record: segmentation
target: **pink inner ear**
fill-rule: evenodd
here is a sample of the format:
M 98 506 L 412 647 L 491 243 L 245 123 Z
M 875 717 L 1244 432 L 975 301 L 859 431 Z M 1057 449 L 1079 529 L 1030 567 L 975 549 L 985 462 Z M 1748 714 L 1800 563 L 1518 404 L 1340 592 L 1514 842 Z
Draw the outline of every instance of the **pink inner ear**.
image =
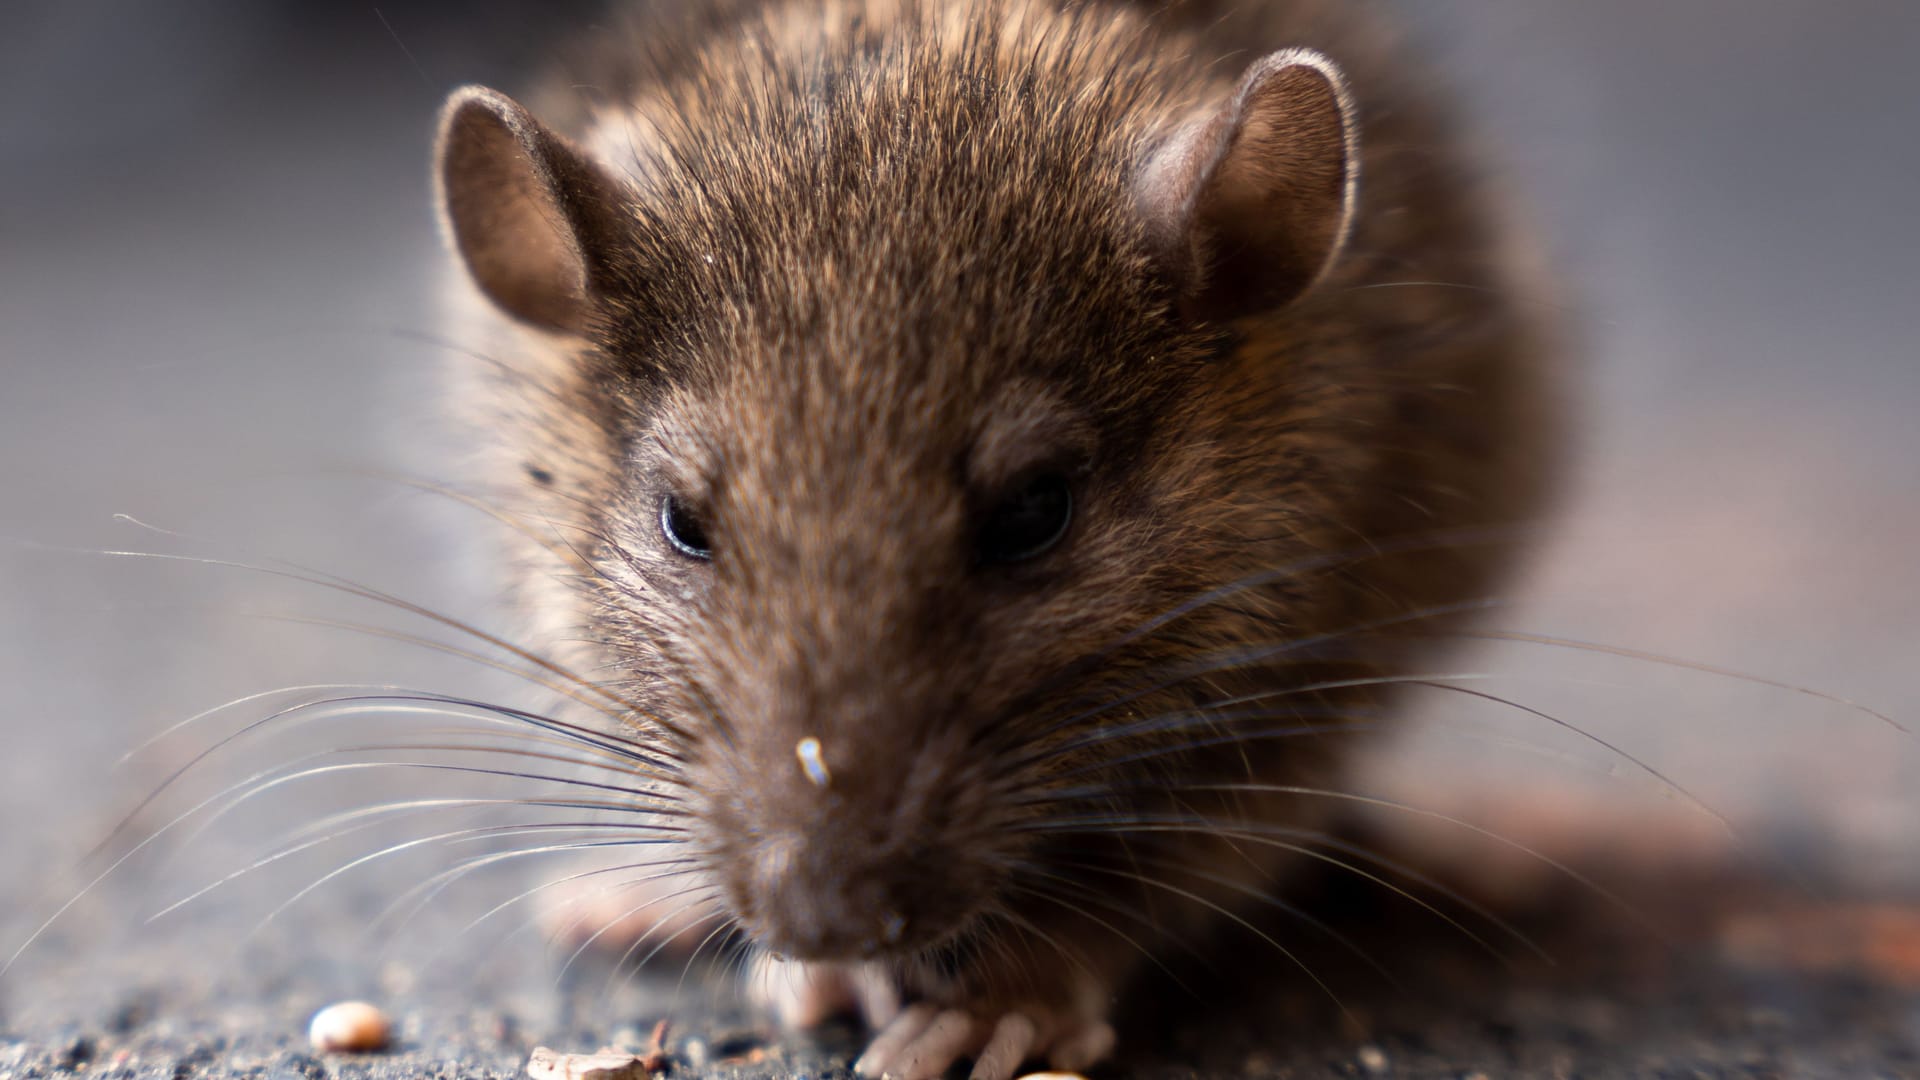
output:
M 589 319 L 595 273 L 600 261 L 593 256 L 612 239 L 608 226 L 617 186 L 564 140 L 543 128 L 523 107 L 494 91 L 472 87 L 456 92 L 444 113 L 439 166 L 441 196 L 451 237 L 479 288 L 506 313 L 539 327 L 566 332 L 579 332 Z
M 1310 288 L 1336 259 L 1350 226 L 1357 166 L 1353 109 L 1343 81 L 1331 63 L 1317 53 L 1294 50 L 1268 55 L 1248 70 L 1234 96 L 1211 113 L 1182 124 L 1146 159 L 1135 181 L 1136 198 L 1147 225 L 1148 240 L 1191 316 L 1207 319 L 1230 319 L 1283 306 Z

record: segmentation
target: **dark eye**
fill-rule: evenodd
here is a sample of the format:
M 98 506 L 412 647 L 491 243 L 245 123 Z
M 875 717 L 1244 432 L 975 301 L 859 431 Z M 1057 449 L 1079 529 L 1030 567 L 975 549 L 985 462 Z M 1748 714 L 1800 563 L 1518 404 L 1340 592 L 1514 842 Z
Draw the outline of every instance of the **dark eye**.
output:
M 681 499 L 669 494 L 661 500 L 660 525 L 663 536 L 680 553 L 691 558 L 705 560 L 711 557 L 710 543 L 703 523 Z
M 979 536 L 979 554 L 987 563 L 1010 563 L 1035 557 L 1053 547 L 1066 533 L 1072 514 L 1072 496 L 1067 478 L 1057 473 L 1045 473 L 1034 476 L 1021 484 L 992 511 Z

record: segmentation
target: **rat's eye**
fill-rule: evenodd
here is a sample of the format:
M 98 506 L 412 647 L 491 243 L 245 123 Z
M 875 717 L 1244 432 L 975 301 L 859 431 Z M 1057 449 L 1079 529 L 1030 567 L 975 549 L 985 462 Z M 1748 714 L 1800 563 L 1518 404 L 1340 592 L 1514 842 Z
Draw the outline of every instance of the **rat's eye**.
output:
M 981 558 L 987 563 L 1008 563 L 1032 558 L 1050 549 L 1065 535 L 1072 517 L 1072 498 L 1068 478 L 1057 473 L 1040 473 L 1020 484 L 993 509 L 979 535 L 978 548 Z
M 704 524 L 682 500 L 670 494 L 662 498 L 660 513 L 660 525 L 662 533 L 671 546 L 687 557 L 703 560 L 711 559 L 711 548 Z

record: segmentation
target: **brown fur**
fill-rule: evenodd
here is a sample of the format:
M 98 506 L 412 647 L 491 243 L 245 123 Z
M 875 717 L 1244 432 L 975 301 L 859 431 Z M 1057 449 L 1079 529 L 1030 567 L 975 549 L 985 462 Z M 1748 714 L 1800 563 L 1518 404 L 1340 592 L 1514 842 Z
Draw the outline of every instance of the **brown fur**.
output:
M 886 959 L 908 995 L 993 1016 L 1008 1010 L 1097 1013 L 1148 950 L 1271 884 L 1286 829 L 1314 829 L 1335 804 L 1296 792 L 1207 789 L 1226 782 L 1335 787 L 1353 734 L 1273 737 L 1287 727 L 1332 728 L 1385 696 L 1358 687 L 1298 689 L 1402 671 L 1429 612 L 1485 595 L 1513 550 L 1469 533 L 1536 515 L 1551 454 L 1539 338 L 1452 135 L 1409 85 L 1381 30 L 1350 5 L 1293 0 L 1236 8 L 1007 1 L 983 4 L 709 2 L 639 15 L 567 81 L 592 87 L 597 105 L 545 108 L 616 181 L 568 183 L 557 206 L 580 245 L 568 289 L 492 299 L 536 327 L 500 330 L 499 366 L 467 383 L 495 499 L 546 541 L 524 545 L 516 582 L 545 648 L 637 706 L 627 722 L 684 762 L 663 789 L 693 816 L 690 848 L 741 926 L 774 948 L 817 960 Z M 1340 257 L 1321 274 L 1326 217 L 1295 226 L 1219 198 L 1170 235 L 1141 214 L 1141 161 L 1221 108 L 1261 51 L 1320 48 L 1347 74 L 1359 119 L 1359 201 Z M 1005 485 L 1038 468 L 1072 476 L 1075 512 L 1066 541 L 1032 561 L 981 566 L 970 544 Z M 669 491 L 697 511 L 714 543 L 712 562 L 690 561 L 661 540 L 659 502 Z M 819 785 L 794 760 L 800 738 L 818 738 L 832 782 Z M 1222 715 L 1180 721 L 1198 706 L 1249 693 L 1270 695 Z M 1181 605 L 1250 579 L 1259 582 L 1162 621 Z M 1330 97 L 1307 133 L 1339 130 Z M 1167 832 L 1148 826 L 1191 818 L 1216 827 Z M 1298 147 L 1285 130 L 1246 136 Z M 1304 235 L 1304 256 L 1270 254 Z

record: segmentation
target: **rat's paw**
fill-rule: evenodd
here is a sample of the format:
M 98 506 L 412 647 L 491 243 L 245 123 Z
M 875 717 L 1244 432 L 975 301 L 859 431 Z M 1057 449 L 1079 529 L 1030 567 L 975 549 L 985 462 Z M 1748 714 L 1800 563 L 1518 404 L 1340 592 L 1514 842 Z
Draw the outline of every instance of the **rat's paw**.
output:
M 882 1029 L 853 1067 L 860 1076 L 893 1080 L 932 1080 L 943 1075 L 956 1061 L 970 1057 L 975 1061 L 970 1080 L 1011 1080 L 1021 1063 L 1034 1056 L 1044 1056 L 1053 1068 L 1078 1072 L 1104 1059 L 1112 1050 L 1116 1036 L 1111 1025 L 1100 1019 L 1072 1019 L 1047 1015 L 1046 1010 L 1017 1010 L 989 1019 L 960 1009 L 942 1009 L 923 1003 L 908 1007 Z
M 706 881 L 694 874 L 648 875 L 632 880 L 611 880 L 596 864 L 580 863 L 581 869 L 557 880 L 542 890 L 536 918 L 549 943 L 565 955 L 590 950 L 631 961 L 657 957 L 678 961 L 691 958 L 704 936 L 702 928 L 711 927 L 714 916 L 710 908 L 691 899 L 702 891 Z
M 788 1030 L 812 1027 L 834 1015 L 857 1012 L 877 1034 L 855 1064 L 855 1073 L 873 1080 L 934 1080 L 964 1058 L 973 1060 L 972 1080 L 1011 1080 L 1024 1061 L 1042 1057 L 1054 1068 L 1078 1072 L 1108 1057 L 1116 1036 L 1097 1004 L 1108 998 L 1085 987 L 1066 989 L 1065 999 L 1080 1002 L 1080 1008 L 1023 1007 L 989 1012 L 949 1007 L 921 1001 L 903 1009 L 897 977 L 883 965 L 814 963 L 779 959 L 762 953 L 747 975 L 746 991 L 757 1006 L 774 1014 Z
M 788 960 L 763 954 L 756 958 L 747 976 L 746 989 L 749 999 L 758 1007 L 774 1014 L 786 1029 L 797 1030 L 816 1026 L 834 1015 L 858 1012 L 871 1027 L 879 1028 L 892 1022 L 900 1011 L 899 997 L 893 980 L 877 968 L 867 965 L 820 964 Z

